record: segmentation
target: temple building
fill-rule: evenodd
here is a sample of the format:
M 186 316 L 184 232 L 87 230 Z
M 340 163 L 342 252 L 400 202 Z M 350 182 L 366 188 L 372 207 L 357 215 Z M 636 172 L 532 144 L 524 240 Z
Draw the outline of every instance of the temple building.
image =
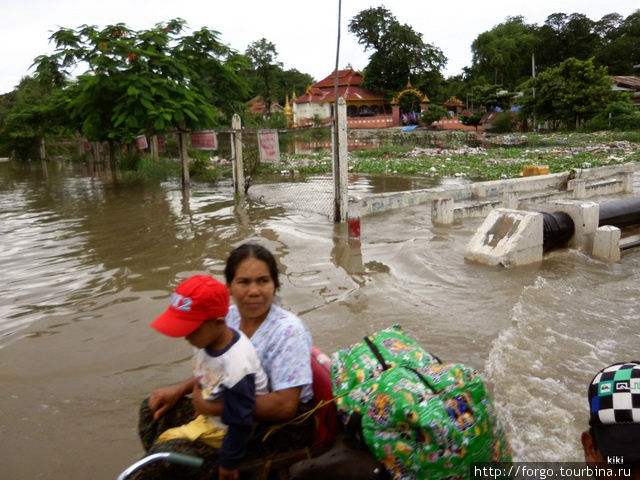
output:
M 361 85 L 364 79 L 362 75 L 351 68 L 338 71 L 338 96 L 345 99 L 347 107 L 347 114 L 348 128 L 377 128 L 392 126 L 391 108 L 382 95 L 365 90 Z M 293 124 L 299 126 L 311 125 L 318 120 L 323 123 L 330 121 L 333 115 L 334 88 L 335 76 L 333 71 L 329 76 L 307 88 L 302 96 L 292 98 Z

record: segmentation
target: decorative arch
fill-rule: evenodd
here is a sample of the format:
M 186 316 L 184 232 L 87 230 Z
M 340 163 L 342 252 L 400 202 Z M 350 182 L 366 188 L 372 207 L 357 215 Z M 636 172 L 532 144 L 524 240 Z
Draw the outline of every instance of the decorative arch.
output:
M 400 126 L 402 125 L 399 102 L 402 97 L 409 94 L 416 96 L 420 102 L 420 112 L 428 110 L 428 104 L 430 101 L 424 93 L 412 86 L 410 81 L 408 81 L 407 86 L 394 97 L 391 102 L 392 110 L 392 126 Z
M 411 83 L 412 82 L 408 81 L 407 86 L 394 97 L 391 102 L 392 105 L 398 105 L 400 99 L 407 94 L 411 94 L 415 96 L 419 99 L 421 104 L 425 104 L 430 102 L 427 96 L 422 92 L 416 88 L 412 87 Z

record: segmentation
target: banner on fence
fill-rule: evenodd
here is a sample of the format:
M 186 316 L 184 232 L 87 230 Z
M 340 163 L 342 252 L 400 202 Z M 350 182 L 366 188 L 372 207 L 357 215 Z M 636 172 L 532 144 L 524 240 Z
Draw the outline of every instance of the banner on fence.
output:
M 146 135 L 140 135 L 136 137 L 136 143 L 138 148 L 142 150 L 146 149 L 148 148 L 148 144 L 147 140 Z
M 216 132 L 212 130 L 208 131 L 200 131 L 191 133 L 191 147 L 195 149 L 204 150 L 215 150 L 218 148 Z
M 258 131 L 258 138 L 260 161 L 272 163 L 278 166 L 280 159 L 279 142 L 277 130 Z

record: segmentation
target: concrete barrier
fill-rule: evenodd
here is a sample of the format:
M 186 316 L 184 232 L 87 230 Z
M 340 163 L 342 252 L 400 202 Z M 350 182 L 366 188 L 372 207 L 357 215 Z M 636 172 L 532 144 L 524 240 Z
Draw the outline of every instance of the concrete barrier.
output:
M 504 209 L 499 208 L 491 211 L 483 223 L 473 236 L 467 246 L 464 255 L 465 259 L 493 266 L 500 265 L 510 268 L 542 261 L 543 257 L 543 217 L 541 213 Z
M 488 207 L 488 200 L 495 207 L 517 208 L 525 203 L 535 203 L 563 199 L 573 199 L 577 200 L 597 196 L 622 193 L 629 193 L 633 191 L 632 175 L 640 165 L 633 163 L 589 169 L 575 169 L 569 172 L 501 180 L 454 185 L 418 190 L 371 195 L 361 198 L 352 196 L 350 202 L 361 217 L 422 204 L 436 204 L 444 199 L 450 198 L 454 201 L 455 219 L 477 216 L 479 211 Z

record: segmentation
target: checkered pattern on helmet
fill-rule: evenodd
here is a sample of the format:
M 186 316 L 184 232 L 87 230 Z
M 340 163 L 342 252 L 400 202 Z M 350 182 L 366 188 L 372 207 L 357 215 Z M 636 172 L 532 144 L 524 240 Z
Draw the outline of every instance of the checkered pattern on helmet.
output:
M 640 423 L 640 364 L 635 362 L 615 364 L 605 368 L 596 374 L 589 387 L 589 398 L 591 410 L 590 425 L 606 425 L 624 423 Z

